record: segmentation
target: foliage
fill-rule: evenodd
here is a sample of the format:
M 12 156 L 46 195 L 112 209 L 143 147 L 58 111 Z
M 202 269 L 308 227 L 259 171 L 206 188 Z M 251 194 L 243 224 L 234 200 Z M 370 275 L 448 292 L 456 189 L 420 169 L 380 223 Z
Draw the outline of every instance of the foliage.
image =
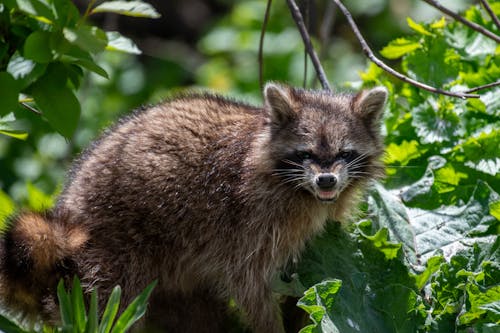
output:
M 395 80 L 373 65 L 360 74 L 362 81 L 351 82 L 352 88 L 384 84 L 391 92 L 385 120 L 387 180 L 372 189 L 365 206 L 369 218 L 347 229 L 332 222 L 323 235 L 308 247 L 291 283 L 279 282 L 276 287 L 281 293 L 302 297 L 298 305 L 309 313 L 312 321 L 302 332 L 496 332 L 499 328 L 500 277 L 499 254 L 500 186 L 499 87 L 482 91 L 479 99 L 462 100 L 433 94 Z M 12 31 L 8 41 L 16 41 L 15 54 L 5 53 L 7 39 L 0 40 L 0 72 L 0 88 L 0 107 L 5 115 L 0 121 L 0 132 L 23 138 L 30 133 L 25 142 L 15 140 L 0 142 L 0 173 L 3 190 L 0 194 L 0 219 L 10 214 L 20 205 L 40 210 L 51 205 L 53 195 L 43 194 L 57 192 L 67 161 L 117 116 L 119 111 L 127 110 L 147 101 L 157 101 L 167 94 L 166 90 L 186 82 L 258 101 L 257 50 L 265 3 L 261 1 L 239 1 L 199 42 L 197 47 L 204 61 L 191 61 L 196 57 L 177 48 L 165 62 L 151 60 L 151 67 L 132 56 L 107 52 L 95 57 L 104 46 L 112 49 L 110 33 L 105 33 L 108 43 L 95 43 L 104 35 L 86 22 L 84 13 L 72 27 L 59 22 L 54 13 L 63 0 L 8 0 L 0 5 L 0 30 L 7 25 Z M 381 50 L 381 54 L 395 63 L 400 60 L 399 69 L 410 77 L 440 88 L 462 90 L 494 81 L 500 77 L 499 47 L 483 36 L 459 24 L 442 19 L 424 25 L 411 18 L 406 21 L 413 34 L 396 38 L 394 24 L 382 10 L 384 1 L 376 1 L 377 6 L 349 5 L 358 9 L 369 29 L 363 29 L 371 43 L 378 35 L 395 37 Z M 70 143 L 65 142 L 33 113 L 18 107 L 18 92 L 37 99 L 30 86 L 47 74 L 54 80 L 65 80 L 66 88 L 74 95 L 77 88 L 82 107 L 80 126 Z M 300 84 L 303 78 L 303 47 L 283 2 L 275 2 L 264 45 L 264 78 Z M 337 37 L 323 52 L 325 69 L 332 83 L 357 80 L 356 68 L 364 67 L 362 58 L 345 39 Z M 62 36 L 65 45 L 90 55 L 94 65 L 71 58 L 53 43 L 43 43 L 47 36 Z M 468 19 L 498 32 L 488 16 L 478 7 L 472 7 L 463 14 Z M 32 65 L 20 80 L 7 69 L 16 67 L 15 57 L 21 57 Z M 85 49 L 76 36 L 64 32 L 65 27 L 79 33 L 81 25 L 82 39 L 91 35 L 92 50 Z M 126 14 L 128 6 L 94 8 L 87 15 L 112 7 Z M 34 15 L 21 4 L 32 3 L 43 15 Z M 499 1 L 490 1 L 496 14 L 500 14 Z M 45 113 L 43 97 L 35 106 Z M 25 86 L 13 91 L 13 79 Z M 59 71 L 77 68 L 81 70 L 61 75 Z M 26 131 L 14 131 L 18 126 L 28 124 Z M 52 26 L 39 17 L 56 20 Z M 82 70 L 97 73 L 82 77 Z M 310 70 L 306 82 L 313 82 L 313 75 Z M 105 70 L 110 79 L 104 79 L 100 69 Z M 131 52 L 136 48 L 125 42 Z
M 105 2 L 93 7 L 95 1 L 91 1 L 83 17 L 71 0 L 8 0 L 0 4 L 0 85 L 0 118 L 0 133 L 24 139 L 26 134 L 15 129 L 15 120 L 24 116 L 26 110 L 19 110 L 22 106 L 34 112 L 42 115 L 55 130 L 67 138 L 71 138 L 75 131 L 80 117 L 81 107 L 75 93 L 81 84 L 85 69 L 104 77 L 108 77 L 106 70 L 97 64 L 93 57 L 106 49 L 134 53 L 140 52 L 133 42 L 116 32 L 106 32 L 87 23 L 87 18 L 94 13 L 111 12 L 131 16 L 158 17 L 158 13 L 149 5 L 140 1 L 115 1 Z
M 39 327 L 32 331 L 26 330 L 16 323 L 3 316 L 0 316 L 0 331 L 8 333 L 19 333 L 38 332 L 49 333 L 53 332 L 72 333 L 122 333 L 127 331 L 137 321 L 144 316 L 146 310 L 149 297 L 157 282 L 150 283 L 142 293 L 133 300 L 121 314 L 117 317 L 118 311 L 120 304 L 121 290 L 120 286 L 116 286 L 110 295 L 101 317 L 99 317 L 98 310 L 98 300 L 97 289 L 91 292 L 88 308 L 85 304 L 83 292 L 79 279 L 75 276 L 71 289 L 67 292 L 61 279 L 57 291 L 60 306 L 61 324 L 57 327 L 52 327 L 45 325 Z
M 369 220 L 357 224 L 351 232 L 344 232 L 337 226 L 330 226 L 325 234 L 310 245 L 300 264 L 296 283 L 309 287 L 298 304 L 310 314 L 313 323 L 300 332 L 497 332 L 500 328 L 500 239 L 500 195 L 500 160 L 498 153 L 500 142 L 500 117 L 498 99 L 500 88 L 494 88 L 481 94 L 479 99 L 461 100 L 429 93 L 393 80 L 372 64 L 361 76 L 365 84 L 384 84 L 391 93 L 386 121 L 387 153 L 386 159 L 388 175 L 385 185 L 377 184 L 368 196 L 367 209 Z M 440 20 L 427 24 L 421 24 L 408 19 L 409 26 L 416 33 L 391 41 L 381 52 L 387 59 L 401 59 L 401 70 L 412 78 L 440 88 L 462 90 L 491 82 L 500 77 L 498 49 L 495 43 L 459 24 Z M 494 23 L 475 5 L 465 12 L 465 17 L 494 31 Z

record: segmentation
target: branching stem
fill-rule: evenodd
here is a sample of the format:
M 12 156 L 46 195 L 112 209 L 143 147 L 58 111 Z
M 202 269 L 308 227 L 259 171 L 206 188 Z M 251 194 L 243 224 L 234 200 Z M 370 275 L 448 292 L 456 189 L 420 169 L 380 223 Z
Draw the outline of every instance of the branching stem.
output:
M 318 78 L 324 90 L 331 91 L 331 88 L 329 84 L 322 66 L 316 53 L 312 45 L 310 37 L 305 26 L 304 21 L 299 9 L 294 0 L 286 0 L 293 18 L 298 28 L 301 35 L 307 52 L 312 62 L 316 72 Z
M 500 36 L 485 28 L 475 23 L 468 20 L 456 13 L 440 4 L 440 3 L 434 0 L 421 0 L 442 12 L 472 29 L 482 34 L 499 43 L 500 43 Z
M 407 83 L 411 84 L 417 87 L 431 92 L 464 99 L 467 98 L 478 98 L 479 95 L 467 93 L 453 92 L 448 91 L 439 89 L 417 81 L 410 78 L 396 71 L 387 65 L 382 61 L 375 56 L 373 52 L 370 48 L 367 43 L 353 19 L 350 13 L 340 0 L 332 0 L 339 8 L 346 18 L 353 31 L 361 45 L 363 51 L 368 58 L 379 67 L 388 73 L 394 76 L 400 80 Z

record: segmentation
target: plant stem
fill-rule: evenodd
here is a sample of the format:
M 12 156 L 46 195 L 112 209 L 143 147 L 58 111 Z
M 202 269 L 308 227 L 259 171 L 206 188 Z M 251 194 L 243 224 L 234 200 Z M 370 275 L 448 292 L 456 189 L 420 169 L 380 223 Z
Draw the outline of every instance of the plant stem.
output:
M 329 84 L 324 71 L 317 55 L 313 47 L 303 19 L 299 9 L 294 0 L 286 0 L 293 18 L 301 34 L 306 50 L 307 51 L 315 69 L 318 78 L 324 90 L 331 92 L 331 88 Z

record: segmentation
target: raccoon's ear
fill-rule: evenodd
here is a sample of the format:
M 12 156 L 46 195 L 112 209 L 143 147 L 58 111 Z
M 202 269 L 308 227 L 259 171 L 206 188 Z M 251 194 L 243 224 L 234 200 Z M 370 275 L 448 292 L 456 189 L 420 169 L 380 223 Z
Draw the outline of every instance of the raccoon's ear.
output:
M 381 118 L 388 95 L 388 90 L 384 87 L 380 86 L 368 90 L 364 90 L 359 93 L 354 97 L 353 102 L 353 106 L 354 112 L 358 113 L 362 117 L 373 124 L 377 122 Z
M 282 126 L 294 120 L 297 116 L 293 108 L 292 102 L 289 89 L 285 87 L 272 83 L 267 83 L 264 89 L 264 95 L 266 107 L 270 115 L 271 120 L 273 124 L 278 126 Z

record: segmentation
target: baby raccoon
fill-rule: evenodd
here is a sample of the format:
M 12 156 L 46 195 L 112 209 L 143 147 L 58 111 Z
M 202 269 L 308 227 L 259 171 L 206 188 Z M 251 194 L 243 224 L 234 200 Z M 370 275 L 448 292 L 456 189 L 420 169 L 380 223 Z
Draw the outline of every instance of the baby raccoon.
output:
M 127 304 L 153 280 L 159 281 L 152 295 L 144 324 L 149 328 L 169 332 L 225 332 L 228 315 L 228 299 L 233 299 L 252 332 L 284 332 L 283 324 L 270 287 L 272 277 L 289 259 L 298 257 L 306 241 L 324 229 L 326 219 L 345 220 L 355 207 L 358 191 L 364 189 L 369 181 L 382 175 L 383 169 L 379 160 L 383 150 L 380 132 L 381 116 L 387 96 L 387 89 L 379 87 L 352 95 L 306 90 L 270 83 L 264 89 L 265 103 L 263 107 L 254 107 L 212 95 L 187 95 L 135 113 L 121 120 L 88 148 L 75 163 L 55 208 L 45 214 L 21 213 L 12 222 L 0 243 L 0 296 L 4 306 L 27 316 L 52 321 L 58 320 L 56 285 L 61 278 L 69 282 L 76 273 L 87 293 L 97 287 L 103 303 L 116 284 L 122 286 L 122 304 Z

